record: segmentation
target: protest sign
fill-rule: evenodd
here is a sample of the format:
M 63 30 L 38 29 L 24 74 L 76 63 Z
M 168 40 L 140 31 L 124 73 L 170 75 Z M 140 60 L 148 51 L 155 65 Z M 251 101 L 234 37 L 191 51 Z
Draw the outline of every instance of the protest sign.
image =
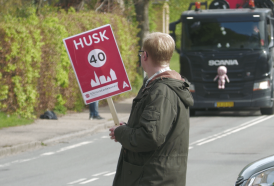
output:
M 110 24 L 82 33 L 63 39 L 64 43 L 77 79 L 85 104 L 87 104 L 119 94 L 132 90 L 118 47 Z M 109 104 L 111 102 L 108 100 Z

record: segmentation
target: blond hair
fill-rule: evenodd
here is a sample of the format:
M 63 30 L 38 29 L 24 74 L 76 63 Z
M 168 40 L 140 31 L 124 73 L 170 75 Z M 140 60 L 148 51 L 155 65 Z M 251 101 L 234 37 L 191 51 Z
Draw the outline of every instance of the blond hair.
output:
M 165 65 L 169 64 L 171 58 L 175 48 L 175 43 L 173 39 L 170 35 L 163 33 L 159 32 L 155 32 L 150 34 L 146 37 L 145 38 L 143 42 L 143 50 L 147 52 L 149 57 L 150 55 L 155 65 Z

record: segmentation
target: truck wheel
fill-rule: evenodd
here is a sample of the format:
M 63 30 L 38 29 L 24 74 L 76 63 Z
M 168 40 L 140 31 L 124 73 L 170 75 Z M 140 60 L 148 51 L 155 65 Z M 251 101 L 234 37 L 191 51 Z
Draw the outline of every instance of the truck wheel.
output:
M 191 109 L 190 110 L 190 116 L 194 116 L 195 114 L 195 110 Z
M 273 105 L 271 108 L 260 108 L 260 111 L 262 115 L 270 115 L 274 114 L 274 102 Z

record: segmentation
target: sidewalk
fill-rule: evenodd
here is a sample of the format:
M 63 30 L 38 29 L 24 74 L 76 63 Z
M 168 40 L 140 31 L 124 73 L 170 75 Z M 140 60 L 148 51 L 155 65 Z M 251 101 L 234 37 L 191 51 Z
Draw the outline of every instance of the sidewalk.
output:
M 90 111 L 86 110 L 80 113 L 76 113 L 68 114 L 64 116 L 58 118 L 58 120 L 46 120 L 38 119 L 32 124 L 24 126 L 12 127 L 0 129 L 0 158 L 5 156 L 22 152 L 32 149 L 41 147 L 45 145 L 50 145 L 56 143 L 65 141 L 71 139 L 84 136 L 95 133 L 101 130 L 104 130 L 114 125 L 114 122 L 111 115 L 108 105 L 103 107 L 99 107 L 99 114 L 106 119 L 100 120 L 89 120 L 89 112 Z M 114 104 L 120 121 L 127 121 L 130 113 L 132 101 L 133 98 L 129 98 Z

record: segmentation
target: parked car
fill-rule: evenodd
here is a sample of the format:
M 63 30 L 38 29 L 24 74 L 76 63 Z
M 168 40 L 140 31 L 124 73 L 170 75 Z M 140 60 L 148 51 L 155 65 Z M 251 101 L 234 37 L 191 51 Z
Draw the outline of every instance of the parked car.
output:
M 274 155 L 273 155 L 261 159 L 251 163 L 244 167 L 240 173 L 239 173 L 235 186 L 274 186 Z

